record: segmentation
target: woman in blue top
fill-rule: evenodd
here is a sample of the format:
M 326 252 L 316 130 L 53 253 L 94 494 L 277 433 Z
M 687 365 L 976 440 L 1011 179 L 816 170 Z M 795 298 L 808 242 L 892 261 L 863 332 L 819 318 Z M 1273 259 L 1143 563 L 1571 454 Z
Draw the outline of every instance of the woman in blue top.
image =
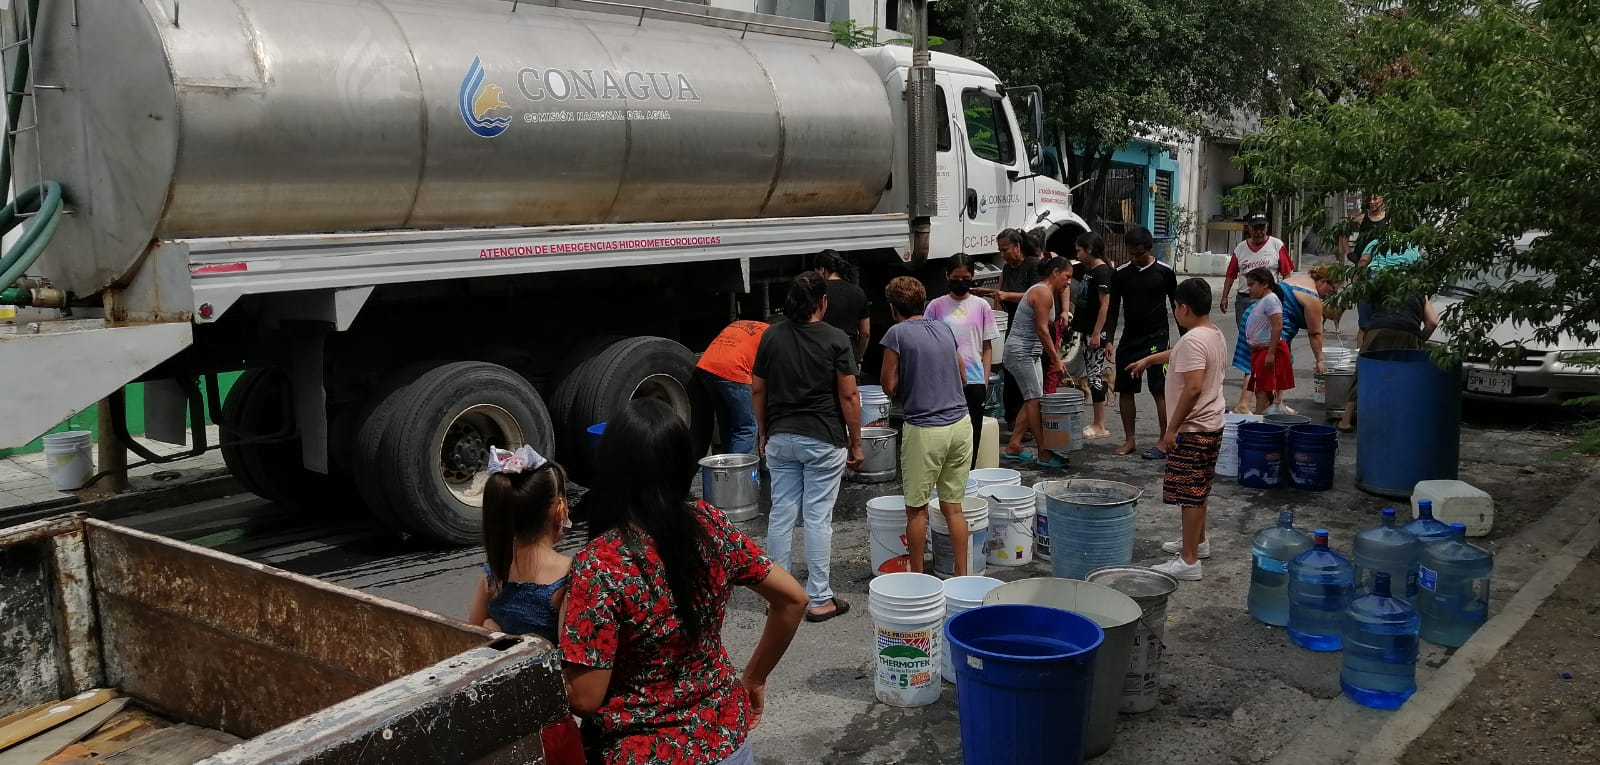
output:
M 467 621 L 497 631 L 521 635 L 534 634 L 554 642 L 572 559 L 555 551 L 554 544 L 571 525 L 566 498 L 566 476 L 563 468 L 524 445 L 514 452 L 491 448 L 483 505 L 483 528 L 486 559 L 484 578 L 479 579 Z
M 1306 330 L 1315 360 L 1315 371 L 1326 373 L 1323 350 L 1324 300 L 1334 293 L 1339 285 L 1330 279 L 1327 265 L 1313 266 L 1306 274 L 1294 274 L 1278 282 L 1276 287 L 1283 309 L 1282 340 L 1290 346 L 1300 331 Z M 1235 412 L 1251 413 L 1249 383 L 1251 352 L 1245 335 L 1241 332 L 1237 339 L 1232 365 L 1247 376 Z M 1250 307 L 1246 308 L 1240 317 L 1241 327 L 1249 319 Z

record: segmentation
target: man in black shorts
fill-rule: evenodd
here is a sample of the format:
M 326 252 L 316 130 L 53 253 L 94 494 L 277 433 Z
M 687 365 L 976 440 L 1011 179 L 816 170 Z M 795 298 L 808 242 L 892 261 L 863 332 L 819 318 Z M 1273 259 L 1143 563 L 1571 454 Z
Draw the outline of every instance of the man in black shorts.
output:
M 1140 378 L 1130 374 L 1127 367 L 1140 359 L 1168 350 L 1171 311 L 1176 299 L 1177 280 L 1174 270 L 1153 258 L 1153 237 L 1144 227 L 1131 226 L 1123 239 L 1131 260 L 1117 269 L 1112 280 L 1111 301 L 1106 329 L 1114 338 L 1119 317 L 1122 325 L 1120 339 L 1112 344 L 1116 376 L 1114 388 L 1119 395 L 1119 412 L 1126 440 L 1115 452 L 1119 457 L 1137 451 L 1135 430 L 1136 416 L 1136 396 L 1141 390 L 1142 381 L 1147 379 L 1155 405 L 1161 432 L 1165 432 L 1167 415 L 1165 403 L 1165 366 L 1151 367 Z M 1161 459 L 1166 456 L 1159 448 L 1154 447 L 1142 453 L 1145 459 Z

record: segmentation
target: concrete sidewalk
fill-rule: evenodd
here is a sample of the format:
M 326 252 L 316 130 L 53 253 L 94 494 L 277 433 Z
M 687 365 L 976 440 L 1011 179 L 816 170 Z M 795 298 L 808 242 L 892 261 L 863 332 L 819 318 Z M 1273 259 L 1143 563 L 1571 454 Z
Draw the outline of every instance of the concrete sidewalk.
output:
M 68 505 L 79 501 L 79 493 L 58 491 L 51 483 L 46 455 L 42 453 L 30 453 L 0 460 L 0 511 L 21 509 L 33 506 Z M 130 470 L 132 489 L 136 491 L 159 488 L 196 471 L 212 472 L 224 468 L 224 463 L 219 450 L 213 449 L 199 456 L 173 463 L 147 465 Z M 136 437 L 136 441 L 157 454 L 169 455 L 185 451 L 188 447 L 161 443 Z M 220 434 L 217 426 L 208 426 L 207 439 L 209 444 L 216 444 Z M 129 463 L 139 460 L 130 452 Z

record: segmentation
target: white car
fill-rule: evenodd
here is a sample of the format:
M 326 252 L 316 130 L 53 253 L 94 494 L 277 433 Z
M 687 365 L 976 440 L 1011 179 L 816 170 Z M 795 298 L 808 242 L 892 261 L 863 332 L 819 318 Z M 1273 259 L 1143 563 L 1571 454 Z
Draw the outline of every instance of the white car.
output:
M 1600 349 L 1567 335 L 1561 336 L 1555 344 L 1547 344 L 1534 339 L 1534 329 L 1526 324 L 1509 320 L 1493 327 L 1489 339 L 1504 348 L 1516 348 L 1516 362 L 1509 366 L 1495 367 L 1487 360 L 1468 359 L 1463 365 L 1464 395 L 1469 398 L 1523 404 L 1559 405 L 1578 398 L 1600 395 Z M 1434 298 L 1434 305 L 1443 318 L 1453 306 L 1470 298 L 1489 276 L 1459 285 Z M 1530 248 L 1535 236 L 1527 235 L 1517 242 L 1518 249 Z M 1430 340 L 1443 343 L 1449 338 L 1441 327 Z M 1538 273 L 1523 273 L 1510 278 L 1533 280 L 1540 279 Z

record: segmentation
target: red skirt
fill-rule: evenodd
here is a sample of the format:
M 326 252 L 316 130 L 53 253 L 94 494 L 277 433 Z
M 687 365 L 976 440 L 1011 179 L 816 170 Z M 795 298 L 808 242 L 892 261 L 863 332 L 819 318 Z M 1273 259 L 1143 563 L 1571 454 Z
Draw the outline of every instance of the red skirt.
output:
M 1251 349 L 1251 378 L 1247 390 L 1259 392 L 1271 392 L 1292 390 L 1295 386 L 1294 371 L 1287 344 L 1280 339 L 1277 344 L 1277 355 L 1273 369 L 1266 368 L 1266 360 L 1268 349 L 1264 347 Z

